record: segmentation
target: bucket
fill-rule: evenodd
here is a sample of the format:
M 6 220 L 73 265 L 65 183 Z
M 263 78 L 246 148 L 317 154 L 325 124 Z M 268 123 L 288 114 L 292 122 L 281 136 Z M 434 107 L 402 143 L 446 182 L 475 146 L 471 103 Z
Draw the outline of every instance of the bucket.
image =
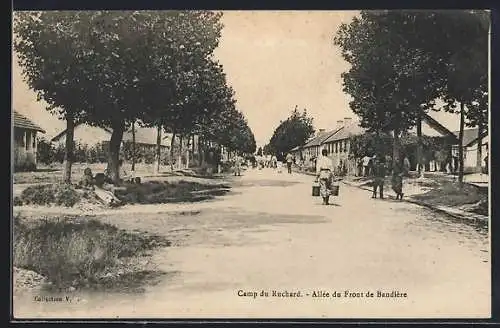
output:
M 337 185 L 333 185 L 331 188 L 331 195 L 334 196 L 338 196 L 339 194 L 339 186 Z
M 317 197 L 320 196 L 320 186 L 317 184 L 313 184 L 312 189 L 312 195 L 313 197 Z

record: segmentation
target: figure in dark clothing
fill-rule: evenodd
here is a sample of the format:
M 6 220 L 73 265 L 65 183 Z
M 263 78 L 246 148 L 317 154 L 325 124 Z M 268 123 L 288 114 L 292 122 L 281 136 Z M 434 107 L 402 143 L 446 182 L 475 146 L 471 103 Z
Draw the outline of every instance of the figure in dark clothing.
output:
M 373 185 L 373 191 L 372 198 L 376 198 L 377 190 L 378 189 L 379 191 L 380 199 L 384 199 L 383 193 L 384 181 L 386 174 L 386 168 L 381 158 L 376 157 L 375 159 L 374 157 L 373 172 L 374 176 Z
M 404 193 L 403 195 L 402 189 L 403 177 L 403 173 L 400 167 L 396 166 L 393 171 L 391 185 L 392 183 L 392 188 L 395 193 L 396 193 L 396 199 L 402 200 Z

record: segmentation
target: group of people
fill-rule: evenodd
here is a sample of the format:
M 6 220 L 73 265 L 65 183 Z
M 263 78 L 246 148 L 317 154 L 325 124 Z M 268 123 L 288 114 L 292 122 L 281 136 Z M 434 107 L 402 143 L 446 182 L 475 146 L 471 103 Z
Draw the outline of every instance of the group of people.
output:
M 277 156 L 273 155 L 271 156 L 257 156 L 256 159 L 256 163 L 259 170 L 263 169 L 264 168 L 270 168 L 277 169 L 278 173 L 282 173 L 283 161 L 278 160 Z M 293 164 L 295 161 L 295 157 L 290 153 L 289 153 L 284 156 L 284 161 L 286 164 L 287 169 L 287 173 L 290 174 L 292 173 L 292 168 Z
M 384 199 L 384 189 L 385 179 L 389 172 L 392 171 L 391 184 L 392 188 L 396 195 L 396 199 L 402 200 L 404 195 L 403 190 L 403 177 L 408 171 L 407 165 L 403 161 L 403 165 L 397 165 L 390 170 L 387 162 L 383 157 L 374 155 L 373 160 L 373 164 L 372 162 L 371 172 L 373 176 L 373 189 L 372 198 L 377 198 L 377 190 L 380 199 Z
M 384 199 L 384 191 L 385 179 L 389 173 L 392 175 L 391 180 L 391 186 L 396 195 L 396 199 L 402 200 L 404 195 L 403 190 L 403 178 L 409 171 L 409 162 L 406 157 L 401 163 L 392 168 L 392 162 L 387 158 L 375 155 L 375 156 L 363 158 L 362 163 L 365 169 L 364 176 L 373 176 L 373 187 L 372 198 L 377 198 L 377 193 L 380 199 Z M 328 157 L 328 153 L 327 149 L 322 149 L 321 154 L 316 160 L 316 180 L 320 185 L 320 194 L 323 199 L 323 204 L 328 205 L 332 190 L 333 183 L 338 180 L 335 176 L 335 167 L 332 159 Z
M 78 186 L 80 188 L 94 191 L 98 198 L 107 205 L 114 206 L 118 206 L 121 202 L 115 195 L 113 191 L 115 187 L 109 170 L 105 169 L 103 173 L 97 173 L 94 175 L 91 169 L 87 167 L 84 170 L 83 178 L 79 181 Z M 136 177 L 134 173 L 130 174 L 123 169 L 123 160 L 119 160 L 119 173 L 121 182 L 124 182 L 140 184 L 141 182 L 140 177 Z

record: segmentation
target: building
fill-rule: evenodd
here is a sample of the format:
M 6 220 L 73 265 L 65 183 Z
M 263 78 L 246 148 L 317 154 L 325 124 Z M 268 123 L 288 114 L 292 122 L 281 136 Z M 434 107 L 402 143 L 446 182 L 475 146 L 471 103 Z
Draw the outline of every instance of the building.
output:
M 138 159 L 139 163 L 143 159 L 147 162 L 154 162 L 154 154 L 156 153 L 158 129 L 151 127 L 142 127 L 135 125 L 134 134 L 131 128 L 124 132 L 122 139 L 122 153 L 126 146 L 128 150 L 135 137 L 135 150 L 140 154 L 144 154 Z M 112 129 L 108 128 L 96 127 L 85 124 L 77 124 L 74 129 L 74 143 L 90 148 L 95 147 L 101 147 L 107 152 L 112 133 Z M 195 158 L 194 154 L 198 154 L 198 138 L 182 138 L 182 157 L 180 153 L 180 141 L 177 136 L 174 145 L 174 157 L 176 162 L 180 161 L 187 164 Z M 161 139 L 161 152 L 163 160 L 169 159 L 172 138 L 172 134 L 168 133 L 162 132 Z M 65 145 L 66 130 L 63 130 L 50 140 L 57 145 Z M 189 157 L 186 155 L 189 150 Z M 100 160 L 106 160 L 105 158 Z
M 37 165 L 37 160 L 36 156 L 37 150 L 37 132 L 45 133 L 45 131 L 29 119 L 14 110 L 13 115 L 13 138 L 14 144 L 13 143 L 14 156 L 14 170 L 16 171 L 35 170 Z
M 365 130 L 359 126 L 359 124 L 352 122 L 351 118 L 346 117 L 342 120 L 337 121 L 337 126 L 336 131 L 323 141 L 322 146 L 327 149 L 329 155 L 332 159 L 335 167 L 345 168 L 347 174 L 354 174 L 356 171 L 356 159 L 353 158 L 351 152 L 351 138 L 355 136 L 363 134 Z
M 73 139 L 76 144 L 85 145 L 89 147 L 94 147 L 100 144 L 106 148 L 110 141 L 112 133 L 112 129 L 108 128 L 96 127 L 85 124 L 77 124 L 74 129 L 74 135 Z M 135 141 L 137 149 L 152 149 L 156 147 L 157 139 L 157 128 L 137 127 L 136 125 L 135 130 Z M 57 144 L 65 144 L 66 128 L 50 140 L 53 142 Z M 163 134 L 161 144 L 162 148 L 170 148 L 170 142 L 171 134 Z M 122 140 L 122 145 L 127 142 L 132 142 L 133 138 L 131 128 L 128 131 L 124 132 Z
M 488 135 L 487 131 L 483 132 L 481 136 L 481 165 L 479 168 L 477 165 L 477 159 L 479 147 L 478 146 L 479 137 L 478 132 L 478 128 L 472 128 L 470 129 L 464 129 L 463 140 L 462 145 L 463 143 L 464 167 L 464 172 L 470 173 L 473 172 L 482 172 L 486 168 L 486 164 L 484 160 L 488 154 Z M 459 147 L 458 143 L 459 131 L 453 131 L 457 138 L 457 142 L 452 147 L 452 155 L 458 159 L 458 151 Z
M 317 134 L 308 141 L 301 147 L 300 151 L 296 151 L 301 154 L 302 158 L 306 164 L 312 162 L 319 156 L 322 143 L 327 138 L 331 135 L 337 131 L 335 130 L 331 130 L 327 131 L 324 129 L 320 129 Z

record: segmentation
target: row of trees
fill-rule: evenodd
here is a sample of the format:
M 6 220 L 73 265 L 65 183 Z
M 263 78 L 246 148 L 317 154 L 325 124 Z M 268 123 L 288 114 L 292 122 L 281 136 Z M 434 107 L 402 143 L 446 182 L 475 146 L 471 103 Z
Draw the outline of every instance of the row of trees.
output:
M 461 11 L 457 10 L 437 11 L 401 11 L 364 11 L 350 23 L 341 25 L 334 39 L 334 43 L 340 47 L 343 58 L 352 66 L 348 71 L 342 74 L 344 89 L 352 98 L 349 106 L 361 119 L 361 126 L 375 133 L 391 133 L 394 139 L 393 148 L 393 160 L 398 163 L 401 159 L 400 152 L 400 136 L 413 127 L 417 126 L 419 171 L 422 150 L 421 125 L 423 115 L 430 110 L 443 110 L 460 115 L 459 143 L 462 144 L 464 125 L 479 126 L 479 137 L 486 130 L 488 110 L 488 50 L 489 14 L 484 11 Z M 463 180 L 463 147 L 459 147 L 459 182 Z M 435 108 L 436 99 L 442 99 L 446 104 L 441 108 Z M 480 151 L 477 158 L 480 162 Z
M 176 138 L 189 138 L 196 134 L 202 147 L 214 142 L 236 151 L 255 152 L 255 139 L 242 113 L 237 110 L 233 90 L 228 84 L 222 65 L 213 58 L 213 51 L 218 45 L 222 27 L 221 21 L 222 13 L 209 11 L 90 11 L 48 12 L 16 12 L 14 19 L 14 47 L 27 84 L 49 105 L 47 109 L 66 121 L 67 126 L 65 164 L 65 181 L 71 182 L 71 158 L 73 151 L 73 133 L 75 124 L 82 123 L 111 128 L 113 132 L 109 142 L 108 167 L 115 182 L 119 181 L 118 162 L 123 133 L 137 124 L 158 128 L 157 159 L 160 159 L 160 144 L 162 132 L 173 133 L 172 143 Z

